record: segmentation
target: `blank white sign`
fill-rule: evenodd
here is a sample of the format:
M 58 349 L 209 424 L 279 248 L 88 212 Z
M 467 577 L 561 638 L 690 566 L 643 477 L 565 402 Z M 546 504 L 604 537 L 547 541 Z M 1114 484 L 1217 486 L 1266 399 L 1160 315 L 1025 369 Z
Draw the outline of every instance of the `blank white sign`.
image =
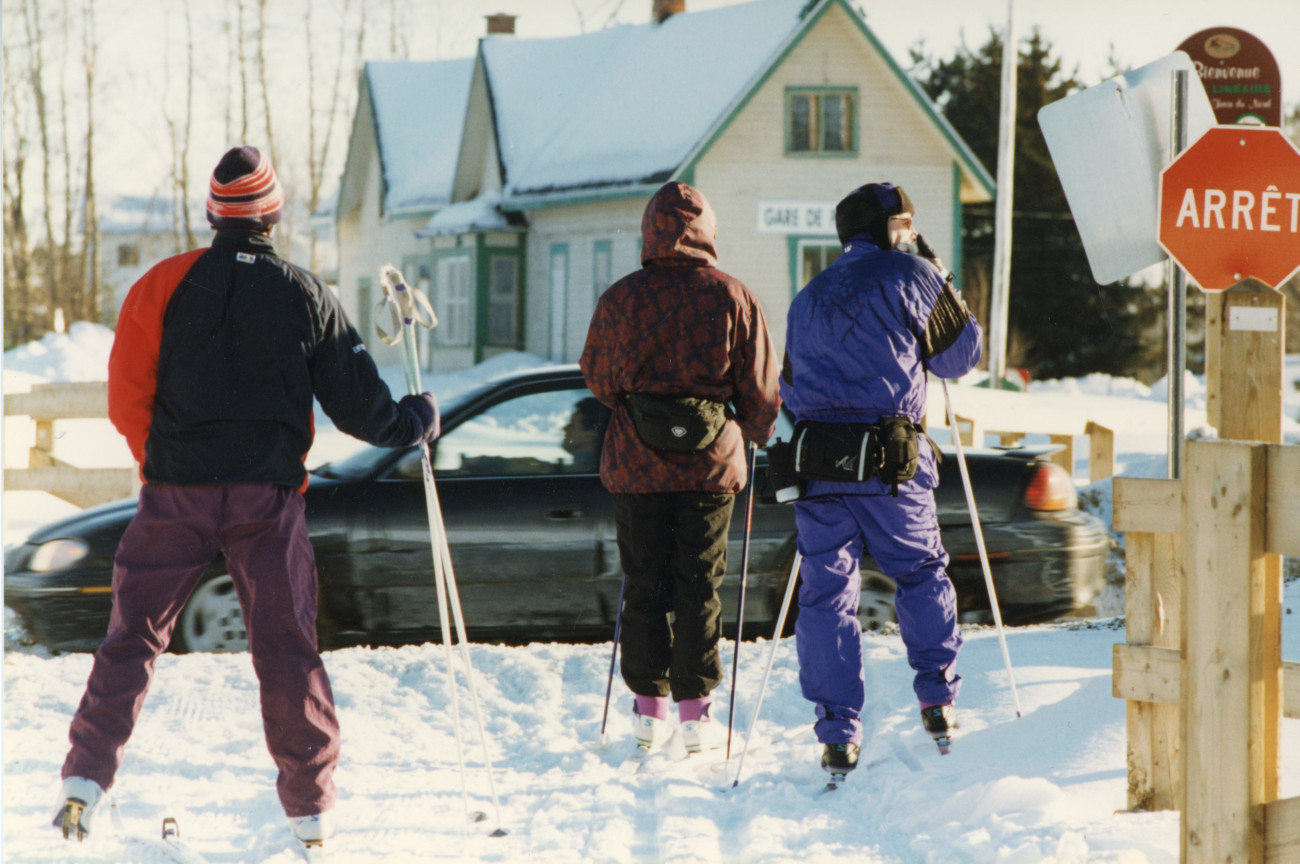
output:
M 1113 283 L 1167 258 L 1157 241 L 1160 170 L 1167 164 L 1171 138 L 1173 72 L 1188 71 L 1187 142 L 1189 146 L 1217 121 L 1191 59 L 1179 50 L 1167 57 L 1040 108 L 1038 119 L 1072 213 L 1095 280 L 1101 284 Z

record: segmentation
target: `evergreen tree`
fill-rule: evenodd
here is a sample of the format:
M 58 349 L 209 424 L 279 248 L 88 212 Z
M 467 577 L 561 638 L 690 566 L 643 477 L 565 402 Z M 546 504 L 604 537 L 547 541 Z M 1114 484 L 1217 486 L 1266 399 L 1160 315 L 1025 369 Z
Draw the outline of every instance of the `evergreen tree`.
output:
M 1138 377 L 1150 382 L 1163 373 L 1163 291 L 1159 288 L 1134 287 L 1125 283 L 1098 285 L 1094 280 L 1053 163 L 1036 119 L 1040 108 L 1084 88 L 1076 70 L 1066 74 L 1048 42 L 1035 30 L 1018 51 L 1015 159 L 1007 366 L 1027 368 L 1033 378 L 1073 377 L 1095 372 Z M 951 59 L 934 61 L 913 48 L 914 75 L 993 177 L 997 174 L 1000 103 L 1002 38 L 993 30 L 985 44 L 974 51 L 964 46 Z M 964 216 L 964 289 L 985 326 L 994 242 L 993 204 L 967 206 Z

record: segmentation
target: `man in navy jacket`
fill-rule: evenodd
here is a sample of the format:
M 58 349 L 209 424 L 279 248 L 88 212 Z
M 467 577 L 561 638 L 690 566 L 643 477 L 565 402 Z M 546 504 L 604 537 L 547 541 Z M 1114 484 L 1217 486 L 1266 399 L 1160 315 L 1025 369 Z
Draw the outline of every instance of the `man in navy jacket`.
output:
M 268 236 L 283 212 L 283 192 L 270 162 L 253 146 L 228 150 L 212 174 L 206 216 L 216 231 L 212 246 L 177 255 L 154 266 L 131 289 L 119 315 L 108 371 L 109 418 L 129 444 L 144 482 L 137 509 L 115 555 L 109 632 L 97 652 L 84 696 L 71 724 L 57 825 L 68 838 L 82 839 L 113 782 L 151 681 L 157 656 L 167 648 L 180 612 L 211 564 L 221 556 L 238 593 L 259 688 L 267 743 L 279 772 L 276 790 L 297 838 L 316 845 L 328 834 L 340 740 L 331 687 L 316 644 L 317 583 L 314 556 L 304 520 L 305 459 L 313 438 L 313 397 L 341 430 L 377 446 L 409 446 L 435 438 L 440 424 L 432 394 L 407 395 L 396 403 L 331 291 L 316 276 L 278 257 Z
M 930 250 L 912 227 L 913 205 L 901 187 L 880 182 L 859 187 L 836 206 L 836 225 L 844 253 L 796 295 L 788 312 L 785 364 L 780 383 L 781 397 L 798 420 L 833 424 L 874 423 L 899 416 L 919 426 L 925 416 L 927 371 L 949 379 L 971 370 L 980 358 L 982 333 Z M 924 435 L 920 435 L 916 476 L 893 487 L 877 476 L 860 481 L 811 480 L 795 505 L 802 578 L 796 632 L 803 695 L 816 706 L 818 740 L 824 744 L 823 768 L 842 774 L 856 766 L 864 696 L 860 627 L 857 617 L 861 558 L 868 553 L 897 585 L 896 610 L 926 728 L 937 738 L 955 725 L 954 701 L 961 683 L 954 666 L 962 641 L 956 618 L 956 595 L 946 572 L 948 557 L 941 544 L 933 493 L 937 482 L 936 457 Z

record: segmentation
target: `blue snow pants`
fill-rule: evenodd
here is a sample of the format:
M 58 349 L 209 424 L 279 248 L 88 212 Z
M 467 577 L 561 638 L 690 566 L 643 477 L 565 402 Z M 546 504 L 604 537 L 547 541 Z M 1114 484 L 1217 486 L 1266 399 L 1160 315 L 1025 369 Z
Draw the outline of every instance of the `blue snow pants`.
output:
M 797 546 L 802 557 L 798 615 L 795 627 L 802 695 L 816 706 L 816 733 L 820 743 L 861 743 L 861 715 L 865 702 L 861 629 L 856 617 L 861 587 L 860 560 L 867 553 L 896 584 L 896 616 L 914 675 L 914 691 L 922 705 L 954 702 L 961 682 L 954 665 L 963 640 L 957 623 L 956 594 L 946 572 L 949 559 L 941 543 L 932 489 L 900 489 L 898 495 L 824 495 L 796 500 Z

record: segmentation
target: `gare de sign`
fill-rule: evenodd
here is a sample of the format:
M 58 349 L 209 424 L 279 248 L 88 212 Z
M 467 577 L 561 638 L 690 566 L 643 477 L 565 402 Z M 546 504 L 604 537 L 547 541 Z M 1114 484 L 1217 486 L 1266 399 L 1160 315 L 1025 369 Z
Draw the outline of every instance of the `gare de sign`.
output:
M 1222 126 L 1209 129 L 1160 173 L 1158 243 L 1205 292 L 1219 292 L 1252 275 L 1276 289 L 1300 267 L 1300 152 L 1276 127 Z

